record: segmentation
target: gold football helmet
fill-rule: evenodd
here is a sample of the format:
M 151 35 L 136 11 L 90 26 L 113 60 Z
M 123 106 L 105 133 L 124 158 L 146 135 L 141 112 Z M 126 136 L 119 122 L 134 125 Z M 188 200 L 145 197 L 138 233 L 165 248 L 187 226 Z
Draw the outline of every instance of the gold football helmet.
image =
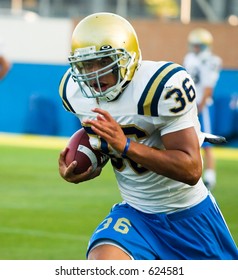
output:
M 71 73 L 74 80 L 77 81 L 83 94 L 89 98 L 104 97 L 108 100 L 114 100 L 133 77 L 136 70 L 139 67 L 141 59 L 141 54 L 137 37 L 134 29 L 128 21 L 120 16 L 110 13 L 96 13 L 86 17 L 81 21 L 80 21 L 74 30 L 72 37 L 71 54 L 69 57 L 69 62 L 71 66 Z M 116 76 L 117 80 L 115 85 L 103 90 L 103 85 L 100 84 L 100 78 L 110 73 L 112 73 Z M 99 61 L 101 66 L 95 70 L 92 66 L 91 72 L 85 65 L 89 66 L 94 61 Z M 97 84 L 97 86 L 92 87 L 92 82 Z
M 196 28 L 190 32 L 188 38 L 188 42 L 190 50 L 197 53 L 203 51 L 203 50 L 211 48 L 211 47 L 213 43 L 213 37 L 211 33 L 207 30 L 203 28 Z

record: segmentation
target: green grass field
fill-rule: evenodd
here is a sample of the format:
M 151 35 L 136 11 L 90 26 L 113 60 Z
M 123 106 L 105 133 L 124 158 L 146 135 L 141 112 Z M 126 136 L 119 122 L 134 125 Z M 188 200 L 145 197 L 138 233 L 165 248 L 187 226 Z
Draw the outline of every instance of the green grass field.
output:
M 65 144 L 65 139 L 60 140 L 48 138 L 28 137 L 4 137 L 0 135 L 0 256 L 0 260 L 66 260 L 85 259 L 85 253 L 88 241 L 93 230 L 108 212 L 113 204 L 121 200 L 110 164 L 105 167 L 101 176 L 93 180 L 77 185 L 66 183 L 58 174 L 58 166 L 57 162 L 59 152 Z M 216 149 L 218 177 L 218 183 L 214 193 L 236 242 L 238 244 L 238 209 L 237 205 L 238 189 L 238 164 L 238 151 L 223 149 Z

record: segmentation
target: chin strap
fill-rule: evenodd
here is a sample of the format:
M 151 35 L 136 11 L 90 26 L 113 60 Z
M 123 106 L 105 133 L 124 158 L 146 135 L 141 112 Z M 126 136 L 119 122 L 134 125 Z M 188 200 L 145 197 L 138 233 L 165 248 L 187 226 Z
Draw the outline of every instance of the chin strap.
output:
M 208 142 L 212 144 L 222 144 L 227 143 L 227 141 L 225 137 L 211 134 L 207 133 L 205 133 L 203 134 L 205 135 L 204 142 Z
M 106 102 L 108 102 L 117 100 L 122 93 L 128 85 L 130 81 L 126 81 L 122 86 L 120 91 L 116 94 L 115 93 L 111 95 L 110 94 L 110 93 L 103 97 L 108 101 Z

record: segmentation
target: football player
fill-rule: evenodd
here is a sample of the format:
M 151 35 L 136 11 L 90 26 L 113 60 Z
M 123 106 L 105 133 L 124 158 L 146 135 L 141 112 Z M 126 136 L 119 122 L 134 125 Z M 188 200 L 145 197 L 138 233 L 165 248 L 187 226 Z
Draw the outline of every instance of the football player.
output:
M 89 135 L 91 146 L 110 156 L 112 164 L 123 201 L 113 206 L 110 212 L 95 230 L 90 240 L 86 257 L 91 260 L 106 260 L 133 259 L 137 260 L 176 259 L 238 259 L 237 248 L 217 205 L 214 198 L 205 186 L 201 178 L 202 164 L 200 149 L 204 136 L 200 131 L 196 107 L 194 83 L 190 76 L 183 67 L 173 62 L 159 61 L 142 61 L 140 48 L 135 30 L 127 20 L 115 14 L 107 13 L 96 13 L 85 18 L 77 24 L 72 36 L 72 52 L 69 58 L 70 68 L 62 78 L 59 89 L 64 107 L 78 117 Z M 59 162 L 59 173 L 67 182 L 78 183 L 94 178 L 101 173 L 100 167 L 94 171 L 90 167 L 85 173 L 76 175 L 72 172 L 77 164 L 74 160 L 68 167 L 65 162 L 67 148 L 60 153 Z
M 184 58 L 184 66 L 195 82 L 197 99 L 196 97 L 198 109 L 198 114 L 201 125 L 201 131 L 208 133 L 213 133 L 212 125 L 211 110 L 213 92 L 219 77 L 222 63 L 221 58 L 213 54 L 211 49 L 213 44 L 213 36 L 209 31 L 203 28 L 196 28 L 189 33 L 188 40 L 189 51 Z M 209 190 L 211 190 L 215 187 L 216 181 L 215 159 L 214 158 L 211 143 L 206 142 L 202 145 L 204 153 L 204 181 Z

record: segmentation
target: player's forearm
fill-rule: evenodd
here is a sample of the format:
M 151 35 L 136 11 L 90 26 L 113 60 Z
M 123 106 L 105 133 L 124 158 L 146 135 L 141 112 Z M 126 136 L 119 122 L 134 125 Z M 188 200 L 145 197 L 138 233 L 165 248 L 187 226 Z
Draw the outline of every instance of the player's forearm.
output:
M 4 77 L 8 72 L 10 68 L 10 66 L 8 62 L 9 61 L 6 61 L 4 57 L 0 57 L 0 79 L 3 79 Z
M 190 155 L 183 151 L 177 150 L 157 150 L 153 148 L 131 141 L 130 146 L 127 153 L 127 156 L 134 161 L 146 168 L 161 175 L 165 176 L 174 180 L 180 181 L 191 185 L 195 185 L 201 176 L 202 170 L 202 165 L 200 157 L 199 160 L 195 159 Z
M 199 107 L 199 112 L 202 111 L 202 110 L 207 103 L 210 98 L 212 98 L 213 89 L 209 87 L 208 87 L 206 88 L 205 88 L 202 100 L 198 107 Z

